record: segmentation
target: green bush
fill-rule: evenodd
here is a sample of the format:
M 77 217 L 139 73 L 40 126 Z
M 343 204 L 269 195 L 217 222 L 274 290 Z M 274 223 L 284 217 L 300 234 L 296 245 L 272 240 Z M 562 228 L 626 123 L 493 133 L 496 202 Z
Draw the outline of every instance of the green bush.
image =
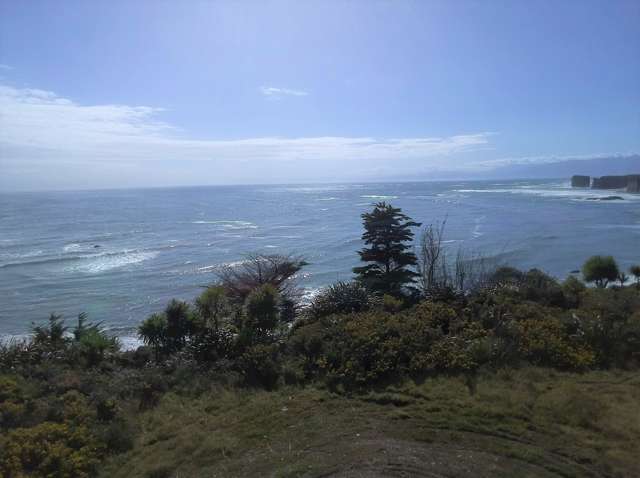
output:
M 103 453 L 104 448 L 85 426 L 72 426 L 66 423 L 59 423 L 43 422 L 31 428 L 20 428 L 12 430 L 0 439 L 0 447 L 3 451 L 0 458 L 0 475 L 10 477 L 28 476 L 41 477 L 82 478 L 95 476 L 95 472 Z
M 280 366 L 278 358 L 278 350 L 276 345 L 269 345 L 259 344 L 246 349 L 240 357 L 238 361 L 240 370 L 244 377 L 244 383 L 249 386 L 259 386 L 270 390 L 275 388 L 278 382 L 280 375 Z
M 562 291 L 564 296 L 565 302 L 565 306 L 569 308 L 578 308 L 581 304 L 583 295 L 584 295 L 587 288 L 583 282 L 573 276 L 568 276 L 562 284 Z
M 374 298 L 370 294 L 364 286 L 359 282 L 346 282 L 340 281 L 321 290 L 311 301 L 306 311 L 308 317 L 313 320 L 336 314 L 346 314 L 362 312 L 370 309 L 375 302 Z
M 522 320 L 517 323 L 519 348 L 522 356 L 532 364 L 582 370 L 593 366 L 595 362 L 595 355 L 592 349 L 581 341 L 574 341 L 569 337 L 561 320 L 553 317 L 549 317 L 541 320 L 537 319 Z
M 269 284 L 265 284 L 252 291 L 247 298 L 244 307 L 245 314 L 243 318 L 238 340 L 241 347 L 251 346 L 257 344 L 263 344 L 272 342 L 275 338 L 276 330 L 279 324 L 279 294 L 276 288 Z
M 122 419 L 111 421 L 104 430 L 100 438 L 108 452 L 113 453 L 123 453 L 133 448 L 135 432 L 129 423 Z

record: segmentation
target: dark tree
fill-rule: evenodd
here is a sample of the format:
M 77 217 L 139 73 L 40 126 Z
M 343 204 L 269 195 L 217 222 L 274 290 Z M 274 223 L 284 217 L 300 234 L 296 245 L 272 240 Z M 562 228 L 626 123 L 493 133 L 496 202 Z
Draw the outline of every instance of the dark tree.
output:
M 194 323 L 191 311 L 190 305 L 186 302 L 173 299 L 167 306 L 164 313 L 167 325 L 166 332 L 167 344 L 171 350 L 180 350 L 185 344 L 187 339 L 191 334 L 194 327 Z
M 401 208 L 396 208 L 384 202 L 379 202 L 375 206 L 372 212 L 362 214 L 363 224 L 365 231 L 362 236 L 366 246 L 359 253 L 362 261 L 369 264 L 359 267 L 355 267 L 353 271 L 359 280 L 369 289 L 375 292 L 397 295 L 401 294 L 403 288 L 413 283 L 418 274 L 410 268 L 416 266 L 417 259 L 414 253 L 410 251 L 413 237 L 412 227 L 419 227 L 420 223 L 415 222 L 409 217 L 401 212 Z
M 153 347 L 156 361 L 159 361 L 160 353 L 161 349 L 166 346 L 167 336 L 167 324 L 166 315 L 155 313 L 143 321 L 138 328 L 138 334 L 145 344 Z
M 219 268 L 217 272 L 219 283 L 223 288 L 229 300 L 239 305 L 243 304 L 251 292 L 265 284 L 269 284 L 276 288 L 283 301 L 289 301 L 296 302 L 300 293 L 296 283 L 297 273 L 308 263 L 301 258 L 289 255 L 276 255 L 248 254 L 243 261 L 232 265 L 225 265 Z
M 245 346 L 249 346 L 261 343 L 268 343 L 272 341 L 280 322 L 279 302 L 280 298 L 277 288 L 269 284 L 264 284 L 251 292 L 247 298 L 244 308 L 245 312 L 243 321 L 239 336 L 239 343 Z
M 636 288 L 640 290 L 640 265 L 632 265 L 629 269 L 630 274 L 631 274 L 635 277 L 636 283 Z
M 595 282 L 596 286 L 600 288 L 606 288 L 609 283 L 618 279 L 619 271 L 617 264 L 612 256 L 593 256 L 584 263 L 582 270 L 582 273 L 585 281 L 590 282 Z

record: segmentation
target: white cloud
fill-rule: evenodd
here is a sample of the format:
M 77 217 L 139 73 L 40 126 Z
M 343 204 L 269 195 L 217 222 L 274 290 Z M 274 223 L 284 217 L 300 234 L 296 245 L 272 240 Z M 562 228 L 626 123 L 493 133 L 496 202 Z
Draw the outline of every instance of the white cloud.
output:
M 49 91 L 0 86 L 0 163 L 13 164 L 38 162 L 44 164 L 75 161 L 85 164 L 97 161 L 187 161 L 254 161 L 254 164 L 269 162 L 321 162 L 334 160 L 357 161 L 431 160 L 448 165 L 451 161 L 445 156 L 486 148 L 489 142 L 490 133 L 481 133 L 429 138 L 389 138 L 325 136 L 296 138 L 262 137 L 233 140 L 195 140 L 184 137 L 179 130 L 156 118 L 161 109 L 143 106 L 109 105 L 83 106 Z
M 280 99 L 285 96 L 295 96 L 299 97 L 304 96 L 308 96 L 308 92 L 303 90 L 299 90 L 284 88 L 269 87 L 265 86 L 261 86 L 260 90 L 263 95 L 269 99 L 273 99 L 275 100 Z
M 474 162 L 467 165 L 471 168 L 479 169 L 494 169 L 502 167 L 518 165 L 551 164 L 567 161 L 594 160 L 595 159 L 621 159 L 635 156 L 638 154 L 633 152 L 625 153 L 616 152 L 612 153 L 600 153 L 586 154 L 564 155 L 531 156 L 523 157 L 512 157 L 490 160 Z
M 14 68 L 12 66 L 5 64 L 0 63 L 0 70 L 13 70 Z

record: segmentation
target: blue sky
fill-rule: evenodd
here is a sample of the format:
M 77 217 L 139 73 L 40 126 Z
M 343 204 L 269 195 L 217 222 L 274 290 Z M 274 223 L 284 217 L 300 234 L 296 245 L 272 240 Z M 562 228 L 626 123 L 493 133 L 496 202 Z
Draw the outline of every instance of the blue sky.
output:
M 640 153 L 640 3 L 636 1 L 357 1 L 291 2 L 27 1 L 0 0 L 0 189 L 43 189 L 165 185 L 380 180 L 387 178 L 435 179 L 446 176 L 475 177 L 510 164 L 546 163 L 574 158 L 615 157 Z

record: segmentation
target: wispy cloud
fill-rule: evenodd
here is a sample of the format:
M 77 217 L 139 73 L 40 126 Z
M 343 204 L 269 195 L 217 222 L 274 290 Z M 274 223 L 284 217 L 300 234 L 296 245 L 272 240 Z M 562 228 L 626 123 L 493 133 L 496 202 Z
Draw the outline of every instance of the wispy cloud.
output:
M 12 66 L 5 64 L 0 63 L 0 70 L 13 70 L 14 68 Z
M 590 154 L 558 155 L 530 156 L 524 157 L 511 157 L 488 160 L 469 163 L 468 166 L 473 169 L 492 169 L 509 166 L 522 165 L 528 165 L 553 164 L 568 161 L 575 161 L 601 159 L 619 159 L 639 156 L 638 153 L 632 152 L 625 153 L 617 152 L 608 153 L 594 153 Z
M 354 161 L 413 159 L 423 161 L 488 147 L 490 133 L 463 134 L 445 137 L 389 138 L 329 136 L 292 138 L 274 137 L 262 137 L 228 140 L 198 140 L 184 137 L 178 129 L 156 118 L 161 109 L 143 106 L 111 105 L 84 106 L 49 91 L 0 86 L 0 163 L 28 161 L 47 163 L 73 160 L 88 163 L 95 161 L 152 161 L 156 160 L 193 161 L 254 161 L 259 164 L 270 161 L 305 162 L 319 162 L 335 160 Z
M 280 88 L 264 86 L 260 86 L 260 91 L 266 98 L 274 100 L 280 99 L 286 96 L 293 96 L 295 97 L 308 96 L 309 93 L 307 91 L 284 88 Z

